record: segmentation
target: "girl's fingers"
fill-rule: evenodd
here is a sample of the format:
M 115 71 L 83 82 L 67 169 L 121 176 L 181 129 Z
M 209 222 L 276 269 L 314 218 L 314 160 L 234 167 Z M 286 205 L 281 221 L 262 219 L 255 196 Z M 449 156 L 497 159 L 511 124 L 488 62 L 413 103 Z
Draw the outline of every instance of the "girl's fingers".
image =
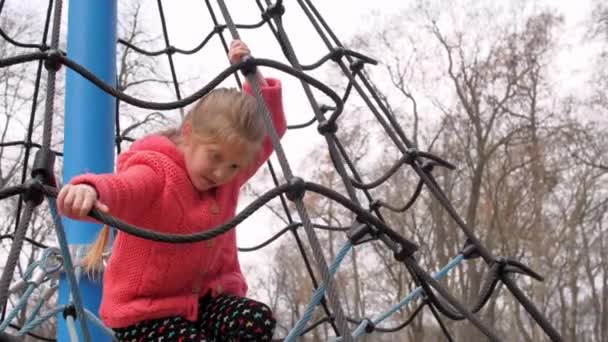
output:
M 69 216 L 73 214 L 73 205 L 75 197 L 75 192 L 73 187 L 69 187 L 71 188 L 67 189 L 63 200 L 63 206 L 65 213 L 65 214 Z
M 57 197 L 57 205 L 59 210 L 63 212 L 64 210 L 64 204 L 66 193 L 68 192 L 71 185 L 65 185 L 59 192 L 59 193 Z
M 238 48 L 240 49 L 235 49 L 232 55 L 231 59 L 236 63 L 240 61 L 243 57 L 243 56 L 251 54 L 250 53 L 250 51 L 246 48 Z
M 96 200 L 95 196 L 93 196 L 89 193 L 85 194 L 84 199 L 80 208 L 79 209 L 79 217 L 83 217 L 87 216 L 91 209 L 94 205 Z
M 84 212 L 86 208 L 84 208 L 84 204 L 86 197 L 86 192 L 84 192 L 81 188 L 77 188 L 75 192 L 73 204 L 72 202 L 72 209 L 73 213 L 76 217 L 80 217 L 83 216 L 82 212 Z
M 68 184 L 61 189 L 57 197 L 57 206 L 61 214 L 76 219 L 81 219 L 87 216 L 97 201 L 97 192 L 93 187 L 86 185 L 74 185 Z M 99 210 L 107 210 L 107 206 L 102 205 Z
M 245 55 L 250 54 L 250 50 L 246 44 L 239 40 L 233 40 L 231 43 L 229 54 L 230 58 L 234 63 L 238 62 L 235 58 L 241 59 L 240 58 Z
M 95 203 L 95 207 L 99 210 L 105 213 L 108 213 L 109 211 L 109 207 L 103 203 L 98 201 Z

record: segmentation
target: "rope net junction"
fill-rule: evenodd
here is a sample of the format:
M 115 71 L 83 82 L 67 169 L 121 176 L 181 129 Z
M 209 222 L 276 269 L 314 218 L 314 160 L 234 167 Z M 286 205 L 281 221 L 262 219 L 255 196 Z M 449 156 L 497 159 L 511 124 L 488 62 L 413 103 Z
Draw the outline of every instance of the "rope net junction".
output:
M 235 24 L 223 0 L 217 0 L 219 13 L 205 0 L 215 28 L 193 49 L 183 50 L 170 44 L 161 0 L 157 1 L 166 45 L 163 50 L 149 51 L 119 39 L 119 43 L 147 56 L 167 55 L 178 100 L 170 102 L 151 102 L 133 97 L 107 84 L 81 65 L 67 57 L 59 48 L 62 0 L 50 0 L 43 35 L 39 44 L 22 43 L 10 37 L 0 28 L 4 42 L 30 51 L 0 60 L 1 68 L 22 63 L 38 63 L 29 130 L 24 141 L 2 142 L 2 146 L 21 146 L 25 149 L 21 184 L 0 189 L 0 200 L 19 195 L 14 231 L 1 239 L 13 239 L 0 280 L 0 340 L 17 341 L 28 335 L 44 340 L 53 340 L 32 334 L 32 329 L 61 312 L 73 341 L 77 340 L 76 325 L 81 329 L 84 340 L 92 340 L 88 330 L 90 323 L 99 326 L 111 336 L 113 331 L 104 327 L 96 315 L 83 307 L 78 285 L 81 269 L 74 264 L 55 204 L 58 188 L 54 173 L 54 159 L 63 154 L 51 149 L 51 141 L 56 73 L 64 66 L 74 71 L 120 101 L 145 109 L 166 110 L 183 108 L 200 98 L 233 74 L 238 79 L 239 70 L 251 83 L 266 123 L 284 179 L 278 178 L 271 160 L 268 165 L 275 187 L 262 195 L 237 214 L 230 222 L 206 231 L 188 235 L 165 234 L 130 225 L 93 209 L 90 216 L 121 231 L 147 239 L 172 243 L 189 243 L 211 239 L 232 229 L 272 199 L 279 197 L 290 225 L 258 246 L 240 250 L 249 251 L 265 247 L 283 234 L 292 233 L 315 288 L 308 305 L 291 331 L 280 340 L 294 341 L 322 324 L 330 324 L 336 336 L 333 340 L 352 341 L 365 334 L 380 334 L 406 328 L 416 315 L 425 308 L 429 310 L 448 341 L 454 340 L 443 320 L 467 320 L 492 341 L 502 341 L 501 337 L 476 314 L 482 309 L 500 283 L 507 288 L 552 341 L 562 341 L 559 333 L 520 289 L 513 278 L 513 274 L 525 275 L 542 281 L 542 277 L 515 259 L 496 256 L 486 249 L 453 207 L 431 173 L 437 167 L 453 169 L 452 164 L 432 154 L 421 151 L 407 138 L 396 118 L 389 113 L 365 72 L 365 64 L 377 64 L 373 59 L 344 47 L 310 0 L 297 0 L 292 3 L 299 6 L 329 51 L 310 66 L 300 64 L 281 20 L 286 8 L 282 1 L 256 0 L 262 20 L 254 24 Z M 346 195 L 301 178 L 294 174 L 272 124 L 253 73 L 257 65 L 275 69 L 289 77 L 298 78 L 315 117 L 306 124 L 288 126 L 293 130 L 317 124 L 318 132 L 324 137 L 335 170 L 340 175 Z M 341 305 L 334 279 L 341 262 L 352 249 L 371 240 L 380 241 L 408 271 L 418 287 L 400 302 L 370 318 L 348 316 Z M 432 275 L 420 266 L 416 259 L 417 244 L 398 233 L 386 224 L 380 209 L 404 212 L 413 205 L 425 187 L 448 213 L 466 237 L 463 248 L 447 265 Z M 226 33 L 233 39 L 239 39 L 239 30 L 268 27 L 278 42 L 289 65 L 267 59 L 251 57 L 222 71 L 205 86 L 182 99 L 173 61 L 175 54 L 193 54 L 204 48 L 211 39 L 218 37 L 227 53 L 228 47 Z M 368 183 L 364 182 L 336 134 L 338 128 L 337 121 L 352 92 L 357 93 L 385 131 L 385 135 L 403 155 L 378 179 Z M 349 210 L 356 218 L 349 228 L 341 228 L 348 238 L 334 260 L 326 261 L 315 229 L 333 229 L 314 224 L 302 201 L 307 191 L 326 197 Z M 472 304 L 465 304 L 448 292 L 439 280 L 462 262 L 480 257 L 487 266 L 486 276 L 477 300 Z M 396 208 L 372 197 L 370 190 L 381 185 L 406 164 L 420 178 L 412 196 L 402 208 Z M 60 271 L 65 273 L 70 289 L 71 301 L 48 312 L 40 312 L 44 302 L 51 297 L 57 286 L 52 284 L 40 297 L 40 302 L 27 318 L 27 324 L 19 327 L 11 323 L 41 284 L 52 281 Z M 26 237 L 29 223 L 35 210 L 46 198 L 52 213 L 59 247 L 49 247 Z M 328 62 L 334 62 L 349 81 L 342 96 L 306 73 Z M 32 142 L 34 120 L 43 71 L 47 78 L 42 144 Z M 38 248 L 43 248 L 40 259 L 31 264 L 24 273 L 23 279 L 13 279 L 24 241 L 28 241 Z M 421 299 L 411 318 L 393 328 L 382 327 L 382 322 L 417 299 Z M 299 228 L 304 230 L 313 255 L 312 261 L 304 249 L 302 239 L 298 233 Z M 319 104 L 312 90 L 321 92 L 333 101 L 332 105 Z M 8 296 L 20 290 L 24 293 L 14 307 L 8 308 Z M 125 137 L 120 134 L 119 112 L 116 116 L 116 139 L 118 146 Z M 311 323 L 313 312 L 319 306 L 326 317 Z M 288 201 L 292 201 L 300 220 L 295 219 L 288 206 Z M 33 155 L 33 168 L 27 170 Z M 367 199 L 367 209 L 360 199 Z M 8 334 L 9 326 L 17 331 Z

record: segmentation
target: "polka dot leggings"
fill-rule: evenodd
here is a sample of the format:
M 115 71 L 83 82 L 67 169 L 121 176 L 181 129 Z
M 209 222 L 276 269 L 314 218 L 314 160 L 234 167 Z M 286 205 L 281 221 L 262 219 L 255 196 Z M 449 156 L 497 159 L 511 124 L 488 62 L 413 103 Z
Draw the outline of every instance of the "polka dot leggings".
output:
M 271 341 L 276 323 L 271 311 L 265 304 L 246 298 L 227 295 L 221 295 L 215 298 L 208 296 L 199 299 L 199 308 L 198 319 L 195 323 L 180 317 L 170 317 L 162 319 L 147 320 L 125 328 L 115 329 L 115 339 L 121 342 L 146 342 L 150 341 L 165 342 L 175 341 L 180 342 L 222 342 Z

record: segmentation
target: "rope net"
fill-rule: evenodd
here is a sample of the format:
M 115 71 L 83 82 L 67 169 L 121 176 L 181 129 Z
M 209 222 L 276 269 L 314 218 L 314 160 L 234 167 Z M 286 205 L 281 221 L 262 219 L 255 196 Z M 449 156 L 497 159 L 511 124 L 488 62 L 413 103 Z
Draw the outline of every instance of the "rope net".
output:
M 231 76 L 241 85 L 239 70 L 248 78 L 256 67 L 262 66 L 282 72 L 285 76 L 299 80 L 315 118 L 305 123 L 288 126 L 291 131 L 315 125 L 325 141 L 332 164 L 340 178 L 343 193 L 304 179 L 294 173 L 274 129 L 267 108 L 263 112 L 279 165 L 270 161 L 266 164 L 275 185 L 241 210 L 230 222 L 206 231 L 188 235 L 165 234 L 137 227 L 95 210 L 89 216 L 121 231 L 147 239 L 172 243 L 189 243 L 212 239 L 232 229 L 274 198 L 280 200 L 288 224 L 284 229 L 257 246 L 238 249 L 244 253 L 265 247 L 285 234 L 292 234 L 315 290 L 310 296 L 310 302 L 284 340 L 295 340 L 323 324 L 329 324 L 337 340 L 352 341 L 365 334 L 392 332 L 404 329 L 425 309 L 429 311 L 448 341 L 454 340 L 443 320 L 467 320 L 492 341 L 500 341 L 501 337 L 477 315 L 500 284 L 504 284 L 551 340 L 561 340 L 558 332 L 520 289 L 512 277 L 515 272 L 542 281 L 541 276 L 515 259 L 496 256 L 484 246 L 456 211 L 431 173 L 437 168 L 454 169 L 453 165 L 438 156 L 419 150 L 407 137 L 401 126 L 387 108 L 365 70 L 367 64 L 376 64 L 375 60 L 361 53 L 345 48 L 310 0 L 299 0 L 290 4 L 302 11 L 329 52 L 310 65 L 300 64 L 282 21 L 286 8 L 282 2 L 256 1 L 261 20 L 253 24 L 235 24 L 224 1 L 217 0 L 219 11 L 206 0 L 204 5 L 213 22 L 213 28 L 195 48 L 185 49 L 171 45 L 162 2 L 157 2 L 165 47 L 153 52 L 121 38 L 118 43 L 140 54 L 150 56 L 166 55 L 169 64 L 176 101 L 155 102 L 135 97 L 105 83 L 88 70 L 66 56 L 59 46 L 62 0 L 49 1 L 43 35 L 37 44 L 20 42 L 0 29 L 4 43 L 18 47 L 24 52 L 0 60 L 1 68 L 31 63 L 37 66 L 30 121 L 23 141 L 2 141 L 2 147 L 22 146 L 23 168 L 20 183 L 0 189 L 0 199 L 16 198 L 14 231 L 0 238 L 13 240 L 0 279 L 1 331 L 5 339 L 12 340 L 28 334 L 43 340 L 52 340 L 31 333 L 32 329 L 62 311 L 71 332 L 79 324 L 85 339 L 89 341 L 88 324 L 104 325 L 92 313 L 83 308 L 77 285 L 81 269 L 74 265 L 54 202 L 58 189 L 54 171 L 54 160 L 63 154 L 51 148 L 56 76 L 62 67 L 73 70 L 119 101 L 144 109 L 161 110 L 181 109 L 197 100 Z M 386 248 L 410 275 L 416 289 L 390 308 L 371 317 L 353 317 L 344 309 L 334 277 L 343 259 L 354 249 L 373 240 Z M 432 275 L 420 266 L 416 258 L 417 244 L 388 225 L 380 209 L 402 214 L 413 206 L 423 189 L 427 190 L 451 217 L 465 236 L 462 249 L 447 265 Z M 254 57 L 226 68 L 204 86 L 191 94 L 183 94 L 177 77 L 174 56 L 198 53 L 216 38 L 228 52 L 228 36 L 237 39 L 241 30 L 261 29 L 266 26 L 276 39 L 288 63 Z M 378 179 L 366 183 L 337 135 L 345 104 L 355 92 L 383 129 L 385 135 L 402 156 Z M 447 291 L 440 281 L 455 267 L 470 259 L 481 259 L 487 266 L 486 276 L 474 304 L 465 304 Z M 313 193 L 328 199 L 352 213 L 353 221 L 345 228 L 314 223 L 303 201 L 305 193 Z M 412 195 L 400 206 L 374 198 L 371 191 L 384 183 L 406 165 L 419 178 Z M 28 236 L 28 223 L 44 199 L 48 200 L 59 247 L 49 247 Z M 67 274 L 71 292 L 71 302 L 48 312 L 40 312 L 44 301 L 49 299 L 57 288 L 55 275 L 61 270 Z M 309 74 L 312 71 L 333 62 L 348 82 L 341 95 Z M 347 241 L 332 260 L 327 261 L 316 231 L 320 229 L 343 233 Z M 25 241 L 43 250 L 40 258 L 29 266 L 21 280 L 13 279 Z M 46 282 L 51 282 L 25 325 L 18 327 L 10 323 L 25 306 L 32 293 Z M 409 319 L 393 327 L 386 327 L 381 323 L 419 298 L 419 303 Z M 44 91 L 45 97 L 42 143 L 33 141 L 39 96 Z M 131 129 L 121 130 L 121 114 L 116 112 L 116 148 L 120 153 L 122 142 L 134 140 L 127 133 Z M 8 299 L 16 290 L 24 293 L 18 303 L 9 308 Z M 252 77 L 250 81 L 260 104 L 265 108 L 257 81 Z M 303 229 L 312 253 L 311 259 L 298 232 Z M 313 312 L 320 309 L 325 317 L 312 322 Z M 319 94 L 330 100 L 330 104 L 320 103 Z M 11 335 L 3 331 L 10 327 L 17 331 Z M 42 78 L 46 76 L 46 89 L 42 90 Z

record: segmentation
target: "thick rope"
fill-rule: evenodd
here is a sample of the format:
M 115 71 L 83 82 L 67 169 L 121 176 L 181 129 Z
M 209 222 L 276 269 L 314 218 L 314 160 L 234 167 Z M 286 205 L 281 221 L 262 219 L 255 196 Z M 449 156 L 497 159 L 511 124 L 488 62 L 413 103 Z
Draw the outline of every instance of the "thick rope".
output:
M 305 81 L 329 97 L 334 101 L 336 106 L 333 112 L 341 112 L 343 108 L 342 100 L 333 90 L 323 83 L 312 77 L 304 73 L 282 63 L 272 60 L 257 58 L 252 61 L 247 61 L 231 65 L 221 72 L 202 88 L 187 97 L 177 101 L 163 102 L 158 102 L 142 100 L 129 95 L 109 85 L 80 64 L 58 53 L 53 54 L 41 52 L 36 52 L 7 58 L 0 60 L 0 67 L 5 67 L 21 63 L 43 60 L 53 60 L 64 65 L 88 80 L 107 93 L 127 103 L 144 109 L 165 110 L 178 109 L 191 104 L 203 97 L 236 71 L 248 67 L 251 63 L 256 66 L 263 66 L 273 68 L 284 72 L 295 77 Z
M 19 260 L 19 256 L 21 251 L 28 225 L 32 215 L 34 204 L 28 200 L 19 225 L 13 236 L 13 242 L 7 258 L 6 260 L 5 267 L 0 278 L 0 307 L 5 311 L 9 295 L 9 289 L 12 278 L 13 280 L 14 271 Z
M 324 293 L 327 288 L 327 283 L 324 283 L 315 290 L 309 303 L 303 312 L 301 316 L 284 341 L 287 342 L 291 342 L 300 337 L 308 322 L 311 319 L 315 309 L 323 297 Z M 338 268 L 347 254 L 352 250 L 352 243 L 346 243 L 338 252 L 335 260 L 329 268 L 329 272 L 331 277 L 335 276 Z
M 48 202 L 55 225 L 55 230 L 63 258 L 64 268 L 70 290 L 71 300 L 75 308 L 85 342 L 89 342 L 91 339 L 90 333 L 85 315 L 80 292 L 78 288 L 78 281 L 76 275 L 63 225 L 57 209 L 55 198 L 48 198 Z M 67 317 L 68 321 L 72 318 L 69 314 Z
M 319 270 L 324 282 L 327 286 L 328 298 L 334 312 L 335 319 L 341 333 L 345 333 L 348 327 L 345 318 L 334 282 L 332 278 L 326 261 L 322 251 L 322 247 L 314 230 L 310 219 L 301 197 L 295 199 L 295 205 L 301 219 Z M 258 107 L 262 112 L 262 116 L 264 120 L 268 135 L 272 142 L 275 154 L 280 164 L 287 182 L 293 179 L 293 174 L 290 167 L 272 121 L 272 117 L 267 108 L 258 83 L 254 75 L 250 74 L 246 75 L 253 90 L 258 103 Z M 218 4 L 225 19 L 233 39 L 239 39 L 238 32 L 232 20 L 225 3 L 223 0 L 217 0 Z M 251 58 L 251 56 L 245 56 L 244 59 Z M 350 342 L 349 337 L 346 342 Z

